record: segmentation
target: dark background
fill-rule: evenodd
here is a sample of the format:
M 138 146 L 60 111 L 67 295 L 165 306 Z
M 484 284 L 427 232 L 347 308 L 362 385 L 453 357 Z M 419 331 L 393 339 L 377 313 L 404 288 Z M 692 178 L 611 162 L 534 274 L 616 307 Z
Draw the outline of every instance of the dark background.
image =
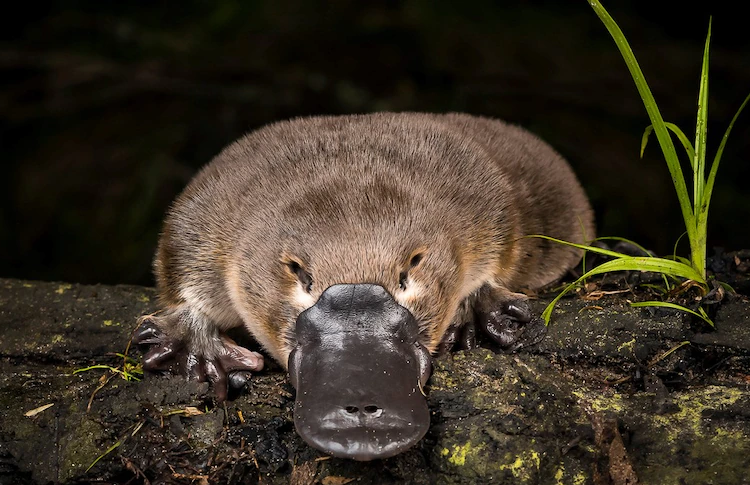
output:
M 194 2 L 24 2 L 5 10 L 0 28 L 0 276 L 95 283 L 151 283 L 150 264 L 165 208 L 196 171 L 230 141 L 265 123 L 298 115 L 367 112 L 380 110 L 461 111 L 499 117 L 522 125 L 546 139 L 572 162 L 595 207 L 600 235 L 627 236 L 663 254 L 668 253 L 684 229 L 669 175 L 654 138 L 643 161 L 638 156 L 641 135 L 649 120 L 615 44 L 586 1 L 298 1 L 234 2 L 221 0 Z M 713 154 L 728 122 L 750 88 L 750 38 L 740 2 L 709 2 L 689 8 L 685 2 L 607 2 L 607 7 L 628 36 L 666 120 L 676 122 L 692 139 L 701 55 L 709 14 L 714 14 L 710 84 L 709 155 Z M 746 190 L 750 167 L 750 113 L 743 114 L 732 133 L 719 173 L 709 220 L 709 245 L 735 249 L 750 247 L 750 191 Z

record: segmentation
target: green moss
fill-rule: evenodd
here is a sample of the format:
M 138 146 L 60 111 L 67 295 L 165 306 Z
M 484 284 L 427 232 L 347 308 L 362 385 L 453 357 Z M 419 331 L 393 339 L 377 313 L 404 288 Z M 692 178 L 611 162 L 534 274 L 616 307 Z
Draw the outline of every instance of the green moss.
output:
M 472 430 L 468 440 L 453 444 L 446 444 L 440 450 L 440 455 L 455 472 L 457 466 L 461 470 L 460 475 L 473 479 L 480 477 L 497 476 L 513 476 L 516 483 L 537 483 L 541 462 L 541 456 L 539 452 L 532 448 L 516 452 L 510 450 L 498 456 L 498 450 L 493 446 L 486 444 L 487 437 L 479 430 Z M 534 445 L 532 441 L 527 445 Z M 507 439 L 504 444 L 508 443 Z
M 70 284 L 60 284 L 56 290 L 55 289 L 55 293 L 62 295 L 64 292 L 72 288 L 72 285 Z
M 190 417 L 184 420 L 186 429 L 189 429 L 189 442 L 193 447 L 200 448 L 209 446 L 216 440 L 217 436 L 221 433 L 223 425 L 223 412 L 220 410 L 214 410 L 213 412 Z
M 23 417 L 25 418 L 16 420 L 12 428 L 15 439 L 23 441 L 35 439 L 38 433 L 38 427 L 32 418 Z
M 105 452 L 111 444 L 106 444 L 106 439 L 103 439 L 103 428 L 98 424 L 88 419 L 84 418 L 80 422 L 74 423 L 68 423 L 70 431 L 60 449 L 60 480 L 65 481 L 84 472 L 98 456 Z M 105 443 L 101 447 L 99 443 Z
M 716 386 L 708 386 L 708 387 L 691 392 L 677 394 L 673 395 L 673 401 L 678 407 L 680 411 L 667 415 L 657 415 L 653 416 L 654 423 L 663 428 L 667 434 L 667 439 L 671 442 L 679 441 L 686 431 L 697 437 L 704 437 L 703 411 L 707 409 L 718 409 L 736 403 L 739 399 L 748 394 L 738 389 Z
M 609 411 L 617 414 L 624 412 L 625 404 L 622 395 L 613 391 L 605 392 L 598 390 L 586 390 L 580 389 L 572 392 L 573 395 L 578 398 L 580 404 L 585 407 L 589 407 L 596 412 L 602 412 Z
M 579 471 L 571 475 L 570 472 L 566 472 L 566 467 L 561 463 L 556 470 L 553 477 L 554 481 L 554 485 L 582 485 L 586 483 L 588 479 L 588 475 L 583 471 Z
M 690 466 L 686 467 L 675 464 L 666 465 L 662 463 L 650 466 L 640 474 L 644 482 L 670 484 L 697 484 L 712 483 L 715 479 L 718 468 L 722 470 L 723 483 L 741 483 L 745 478 L 745 472 L 750 466 L 750 438 L 744 430 L 730 426 L 714 426 L 713 421 L 705 416 L 713 410 L 721 410 L 738 403 L 741 398 L 746 398 L 748 393 L 738 389 L 715 386 L 709 386 L 705 388 L 672 395 L 673 401 L 678 407 L 678 411 L 668 415 L 652 416 L 653 447 L 656 453 L 661 455 L 686 456 Z
M 430 389 L 439 391 L 457 388 L 457 383 L 449 374 L 445 372 L 433 374 L 430 385 Z
M 467 442 L 463 445 L 453 445 L 452 451 L 446 448 L 442 449 L 442 455 L 445 456 L 450 455 L 448 458 L 448 462 L 457 466 L 465 466 L 467 455 L 475 456 L 483 446 L 476 447 L 472 447 L 471 443 Z
M 631 353 L 633 352 L 636 341 L 635 337 L 633 339 L 627 342 L 622 343 L 621 345 L 617 347 L 617 352 L 621 352 L 626 349 Z
M 563 478 L 565 474 L 565 470 L 564 466 L 560 466 L 556 471 L 554 477 L 556 485 L 562 485 L 562 478 Z
M 499 466 L 499 470 L 511 472 L 514 478 L 518 479 L 522 483 L 532 482 L 539 471 L 540 465 L 540 454 L 534 450 L 528 450 L 530 451 L 523 452 L 516 456 L 514 460 L 510 463 L 502 464 Z

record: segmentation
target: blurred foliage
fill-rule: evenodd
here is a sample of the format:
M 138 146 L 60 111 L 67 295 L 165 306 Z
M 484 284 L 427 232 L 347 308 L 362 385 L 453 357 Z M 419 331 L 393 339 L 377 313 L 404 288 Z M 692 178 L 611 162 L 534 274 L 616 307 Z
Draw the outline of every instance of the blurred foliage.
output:
M 595 204 L 600 234 L 630 237 L 661 253 L 670 253 L 682 223 L 667 170 L 656 152 L 639 161 L 639 140 L 648 120 L 618 52 L 586 2 L 417 0 L 366 2 L 292 0 L 273 2 L 220 0 L 211 2 L 112 2 L 72 1 L 23 4 L 0 20 L 0 138 L 3 174 L 0 179 L 0 276 L 85 282 L 149 283 L 151 259 L 165 209 L 195 171 L 232 140 L 262 124 L 294 116 L 391 110 L 462 111 L 498 117 L 521 124 L 542 136 L 571 161 Z M 740 14 L 732 5 L 708 5 L 674 17 L 676 2 L 613 2 L 609 8 L 638 52 L 643 70 L 667 119 L 688 126 L 694 121 L 702 39 L 710 12 L 714 14 L 711 110 L 709 114 L 709 145 L 716 146 L 724 125 L 750 86 L 750 46 Z M 750 122 L 740 119 L 725 154 L 711 209 L 708 243 L 734 249 L 750 246 L 750 194 L 746 186 L 750 173 Z

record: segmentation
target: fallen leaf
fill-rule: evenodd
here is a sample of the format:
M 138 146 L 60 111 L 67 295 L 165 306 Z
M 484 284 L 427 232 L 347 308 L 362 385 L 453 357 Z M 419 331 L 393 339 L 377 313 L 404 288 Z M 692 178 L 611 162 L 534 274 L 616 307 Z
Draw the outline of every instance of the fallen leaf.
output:
M 197 408 L 191 406 L 187 406 L 183 411 L 185 416 L 195 416 L 205 414 Z
M 53 406 L 54 404 L 55 403 L 51 403 L 44 405 L 28 411 L 23 416 L 30 417 L 34 416 L 40 413 Z

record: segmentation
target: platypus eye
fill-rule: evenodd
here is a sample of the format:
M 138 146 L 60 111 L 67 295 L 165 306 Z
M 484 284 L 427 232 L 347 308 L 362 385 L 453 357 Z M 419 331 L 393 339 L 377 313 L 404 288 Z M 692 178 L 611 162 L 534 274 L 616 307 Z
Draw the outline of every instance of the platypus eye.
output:
M 296 275 L 306 292 L 311 292 L 313 282 L 311 274 L 307 271 L 296 261 L 290 261 L 286 263 L 289 270 L 292 274 Z

